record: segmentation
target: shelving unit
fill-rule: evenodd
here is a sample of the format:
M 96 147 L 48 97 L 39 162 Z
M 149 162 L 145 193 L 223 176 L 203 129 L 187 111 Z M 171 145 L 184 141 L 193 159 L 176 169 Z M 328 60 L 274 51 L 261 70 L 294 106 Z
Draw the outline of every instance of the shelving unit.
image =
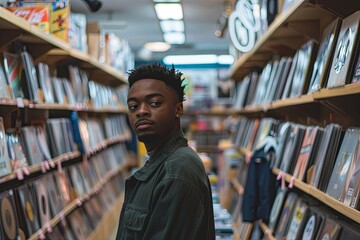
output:
M 127 84 L 126 76 L 112 67 L 102 63 L 77 49 L 72 49 L 68 43 L 42 31 L 4 8 L 0 7 L 0 51 L 7 51 L 24 45 L 34 60 L 35 64 L 42 62 L 48 64 L 52 73 L 59 67 L 74 64 L 86 72 L 90 80 L 111 87 L 116 87 Z M 111 115 L 127 115 L 127 110 L 124 105 L 108 106 L 97 108 L 90 105 L 76 104 L 77 105 L 35 102 L 20 98 L 16 99 L 0 99 L 0 111 L 4 121 L 5 128 L 15 127 L 9 123 L 14 121 L 14 115 L 24 115 L 28 118 L 25 123 L 30 124 L 34 121 L 43 121 L 50 118 L 69 118 L 71 113 L 75 112 L 86 118 L 102 118 Z M 63 164 L 67 167 L 86 162 L 116 144 L 122 144 L 131 137 L 128 131 L 121 135 L 115 135 L 96 143 L 89 152 L 85 153 L 77 149 L 72 152 L 65 153 L 47 161 L 20 169 L 0 178 L 1 193 L 7 190 L 30 182 L 51 172 L 62 171 Z M 74 199 L 64 207 L 61 212 L 44 225 L 40 224 L 40 228 L 28 239 L 42 239 L 58 224 L 90 198 L 97 195 L 110 180 L 122 174 L 127 174 L 127 167 L 126 156 L 114 156 L 123 159 L 123 164 L 107 172 L 88 193 Z M 123 196 L 119 196 L 108 212 L 104 213 L 101 221 L 88 238 L 97 239 L 104 237 L 104 228 L 108 235 L 118 227 L 113 224 L 118 218 L 122 203 Z
M 265 33 L 260 37 L 252 50 L 246 53 L 242 53 L 231 68 L 230 78 L 236 82 L 242 80 L 255 69 L 262 69 L 273 57 L 275 53 L 285 56 L 293 56 L 297 49 L 309 40 L 314 40 L 319 44 L 321 34 L 326 26 L 338 17 L 344 17 L 360 8 L 359 2 L 342 1 L 298 0 L 285 12 L 278 14 Z M 360 83 L 355 83 L 335 88 L 323 88 L 315 92 L 298 97 L 278 100 L 262 105 L 249 105 L 239 109 L 232 109 L 231 114 L 235 116 L 249 118 L 273 118 L 278 120 L 298 123 L 306 125 L 311 125 L 324 126 L 330 123 L 337 123 L 346 128 L 360 126 L 360 113 L 354 109 L 359 109 L 360 105 Z M 352 208 L 333 198 L 316 188 L 297 179 L 294 179 L 294 187 L 303 193 L 316 199 L 321 203 L 335 211 L 339 215 L 344 216 L 357 224 L 360 223 L 359 218 L 360 214 L 359 210 Z M 260 228 L 268 239 L 274 239 L 270 230 L 265 223 L 260 222 Z M 237 150 L 244 156 L 248 156 L 252 150 L 241 148 Z M 292 179 L 291 175 L 285 174 L 285 180 L 288 184 Z M 278 175 L 280 170 L 275 168 L 271 171 L 274 175 Z

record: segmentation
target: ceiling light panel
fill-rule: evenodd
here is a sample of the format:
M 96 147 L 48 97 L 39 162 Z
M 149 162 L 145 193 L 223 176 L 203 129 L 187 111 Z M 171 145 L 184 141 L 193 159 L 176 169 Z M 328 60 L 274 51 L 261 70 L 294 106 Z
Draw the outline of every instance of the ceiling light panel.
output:
M 182 20 L 183 18 L 183 14 L 182 7 L 180 4 L 174 3 L 157 3 L 159 4 L 155 4 L 155 9 L 157 16 L 159 20 L 171 20 L 169 19 L 178 20 Z
M 164 33 L 163 36 L 164 39 L 167 43 L 172 44 L 181 44 L 185 43 L 185 37 L 184 33 L 180 32 L 172 32 L 170 33 Z
M 185 28 L 184 26 L 184 22 L 179 20 L 162 20 L 164 21 L 160 21 L 160 25 L 162 32 L 184 32 Z

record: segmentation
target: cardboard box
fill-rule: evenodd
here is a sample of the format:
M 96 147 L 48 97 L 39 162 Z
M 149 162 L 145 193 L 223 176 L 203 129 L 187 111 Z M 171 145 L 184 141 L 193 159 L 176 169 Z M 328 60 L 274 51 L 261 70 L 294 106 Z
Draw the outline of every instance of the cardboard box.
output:
M 50 29 L 50 9 L 46 6 L 26 6 L 24 7 L 7 7 L 7 11 L 8 10 L 12 12 L 16 15 L 24 19 L 29 22 L 29 23 L 38 27 L 45 32 L 49 33 Z
M 88 49 L 88 54 L 92 57 L 98 60 L 99 62 L 104 63 L 105 61 L 105 34 L 101 32 L 101 30 L 99 24 L 95 22 L 91 22 L 87 24 L 87 29 Z

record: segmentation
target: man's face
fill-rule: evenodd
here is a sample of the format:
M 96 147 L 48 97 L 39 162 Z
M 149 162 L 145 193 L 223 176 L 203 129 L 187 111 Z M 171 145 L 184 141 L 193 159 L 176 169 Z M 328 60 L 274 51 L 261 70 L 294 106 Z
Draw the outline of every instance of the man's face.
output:
M 139 141 L 150 144 L 154 146 L 158 146 L 168 139 L 179 127 L 178 121 L 176 121 L 176 115 L 182 113 L 182 104 L 177 101 L 177 96 L 174 90 L 167 86 L 164 82 L 154 79 L 143 79 L 134 83 L 130 89 L 129 89 L 127 102 L 129 111 L 128 115 L 130 124 L 138 137 Z

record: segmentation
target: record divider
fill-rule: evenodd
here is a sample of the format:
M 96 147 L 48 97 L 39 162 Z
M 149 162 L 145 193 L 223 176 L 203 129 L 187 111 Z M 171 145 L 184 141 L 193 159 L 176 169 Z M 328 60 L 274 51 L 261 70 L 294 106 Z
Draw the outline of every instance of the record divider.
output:
M 295 178 L 294 181 L 294 186 L 302 191 L 324 203 L 328 206 L 335 210 L 339 213 L 357 222 L 358 223 L 360 223 L 360 216 L 359 211 L 355 209 L 350 207 L 343 203 L 330 196 L 316 188 L 300 180 Z M 285 173 L 285 178 L 286 182 L 290 183 L 292 176 L 289 174 Z M 280 171 L 280 169 L 274 168 L 272 170 L 273 174 L 278 175 Z
M 82 203 L 88 200 L 92 196 L 98 193 L 105 183 L 107 183 L 110 179 L 126 169 L 127 164 L 123 162 L 118 168 L 111 170 L 101 179 L 99 181 L 92 189 L 90 193 L 84 194 L 84 195 L 73 200 L 73 201 L 66 205 L 62 211 L 49 221 L 49 223 L 44 226 L 31 236 L 30 235 L 29 240 L 32 240 L 41 239 L 40 236 L 48 231 L 49 226 L 52 227 L 56 226 L 58 223 L 65 219 L 65 217 L 78 207 L 82 205 Z M 115 201 L 118 203 L 119 199 Z M 114 207 L 113 205 L 112 208 Z

